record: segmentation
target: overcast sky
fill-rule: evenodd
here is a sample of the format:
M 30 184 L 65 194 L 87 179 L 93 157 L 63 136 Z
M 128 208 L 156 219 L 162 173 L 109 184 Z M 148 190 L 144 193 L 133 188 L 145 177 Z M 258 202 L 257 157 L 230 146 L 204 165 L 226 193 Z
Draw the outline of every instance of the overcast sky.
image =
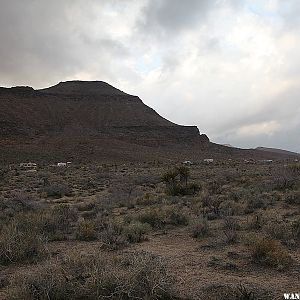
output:
M 86 80 L 103 80 L 126 92 L 137 95 L 148 105 L 154 108 L 158 113 L 176 123 L 187 125 L 197 125 L 201 133 L 206 133 L 212 141 L 243 147 L 265 146 L 282 148 L 300 152 L 300 0 L 294 0 L 50 0 L 0 0 L 0 86 L 30 85 L 36 88 L 51 86 L 61 81 L 77 79 Z

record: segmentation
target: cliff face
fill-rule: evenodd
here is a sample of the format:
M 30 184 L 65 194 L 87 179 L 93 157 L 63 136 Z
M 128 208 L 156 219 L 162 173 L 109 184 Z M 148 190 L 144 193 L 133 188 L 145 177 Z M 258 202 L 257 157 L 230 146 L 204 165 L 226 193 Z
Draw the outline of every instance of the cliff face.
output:
M 103 82 L 93 82 L 72 81 L 60 83 L 50 88 L 35 90 L 29 87 L 0 88 L 0 139 L 9 143 L 20 145 L 25 142 L 30 145 L 42 140 L 45 147 L 49 144 L 49 149 L 54 149 L 58 141 L 65 141 L 66 145 L 62 142 L 58 144 L 63 153 L 70 151 L 69 145 L 86 143 L 87 147 L 98 142 L 109 146 L 113 140 L 123 143 L 159 147 L 164 147 L 196 144 L 200 146 L 210 142 L 205 135 L 200 135 L 198 128 L 194 126 L 181 126 L 173 123 L 163 118 L 152 109 L 144 104 L 138 97 L 127 94 Z

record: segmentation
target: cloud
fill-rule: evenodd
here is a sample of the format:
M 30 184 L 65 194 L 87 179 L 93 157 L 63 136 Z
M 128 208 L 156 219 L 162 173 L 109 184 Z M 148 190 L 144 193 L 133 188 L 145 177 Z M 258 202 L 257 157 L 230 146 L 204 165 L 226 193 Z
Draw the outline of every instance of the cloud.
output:
M 272 146 L 299 151 L 300 111 L 299 99 L 300 93 L 300 45 L 299 0 L 282 1 L 276 0 L 119 0 L 77 0 L 53 1 L 39 0 L 15 1 L 1 0 L 0 19 L 0 81 L 2 86 L 29 85 L 38 88 L 52 85 L 60 81 L 73 79 L 92 80 L 104 80 L 129 93 L 139 95 L 144 101 L 173 122 L 188 125 L 196 125 L 214 141 L 243 147 Z

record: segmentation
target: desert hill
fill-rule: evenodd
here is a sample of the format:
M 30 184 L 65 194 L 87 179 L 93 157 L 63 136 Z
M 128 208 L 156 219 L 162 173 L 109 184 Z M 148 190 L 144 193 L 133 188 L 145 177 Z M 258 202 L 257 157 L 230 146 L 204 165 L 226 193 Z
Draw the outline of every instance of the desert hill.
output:
M 48 88 L 38 90 L 28 87 L 0 88 L 0 134 L 2 149 L 2 160 L 19 158 L 21 160 L 28 158 L 36 159 L 43 158 L 48 159 L 52 156 L 56 158 L 87 158 L 87 156 L 98 157 L 125 158 L 140 155 L 146 157 L 153 154 L 154 148 L 169 147 L 173 145 L 184 145 L 197 144 L 201 147 L 210 142 L 205 135 L 200 135 L 198 128 L 194 126 L 181 126 L 173 123 L 163 118 L 152 109 L 144 104 L 140 98 L 125 93 L 104 82 L 98 81 L 89 82 L 81 81 L 67 81 Z M 152 149 L 149 154 L 149 147 Z
M 264 147 L 259 147 L 255 148 L 255 150 L 264 151 L 280 154 L 287 155 L 295 156 L 299 156 L 300 158 L 300 154 L 298 153 L 286 150 L 274 148 Z
M 205 134 L 200 134 L 197 126 L 181 126 L 168 121 L 142 102 L 139 97 L 127 94 L 102 81 L 67 81 L 48 88 L 37 90 L 27 87 L 0 88 L 0 162 L 17 162 L 26 160 L 43 161 L 68 160 L 100 160 L 104 161 L 129 160 L 155 160 L 198 159 L 212 155 L 216 157 L 245 156 L 249 157 L 258 156 L 268 158 L 281 155 L 277 153 L 236 149 L 211 143 Z

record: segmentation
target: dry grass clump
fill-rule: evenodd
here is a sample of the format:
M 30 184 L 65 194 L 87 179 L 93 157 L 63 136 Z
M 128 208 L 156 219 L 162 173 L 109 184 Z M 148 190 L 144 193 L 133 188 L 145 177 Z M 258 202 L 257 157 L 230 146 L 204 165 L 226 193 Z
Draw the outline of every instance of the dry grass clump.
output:
M 281 269 L 287 267 L 291 264 L 291 257 L 286 249 L 279 241 L 265 238 L 255 238 L 250 246 L 251 254 L 252 258 L 255 263 L 261 264 L 269 266 L 276 267 Z
M 17 285 L 8 298 L 9 300 L 24 299 L 33 300 L 56 299 L 91 299 L 112 299 L 118 300 L 122 299 L 126 300 L 135 299 L 161 300 L 173 299 L 172 285 L 173 281 L 166 269 L 164 261 L 159 257 L 146 252 L 134 252 L 123 255 L 120 259 L 112 259 L 96 254 L 88 256 L 81 256 L 77 255 L 68 257 L 62 262 L 54 264 L 50 263 L 42 267 L 36 272 L 21 276 L 15 279 Z

